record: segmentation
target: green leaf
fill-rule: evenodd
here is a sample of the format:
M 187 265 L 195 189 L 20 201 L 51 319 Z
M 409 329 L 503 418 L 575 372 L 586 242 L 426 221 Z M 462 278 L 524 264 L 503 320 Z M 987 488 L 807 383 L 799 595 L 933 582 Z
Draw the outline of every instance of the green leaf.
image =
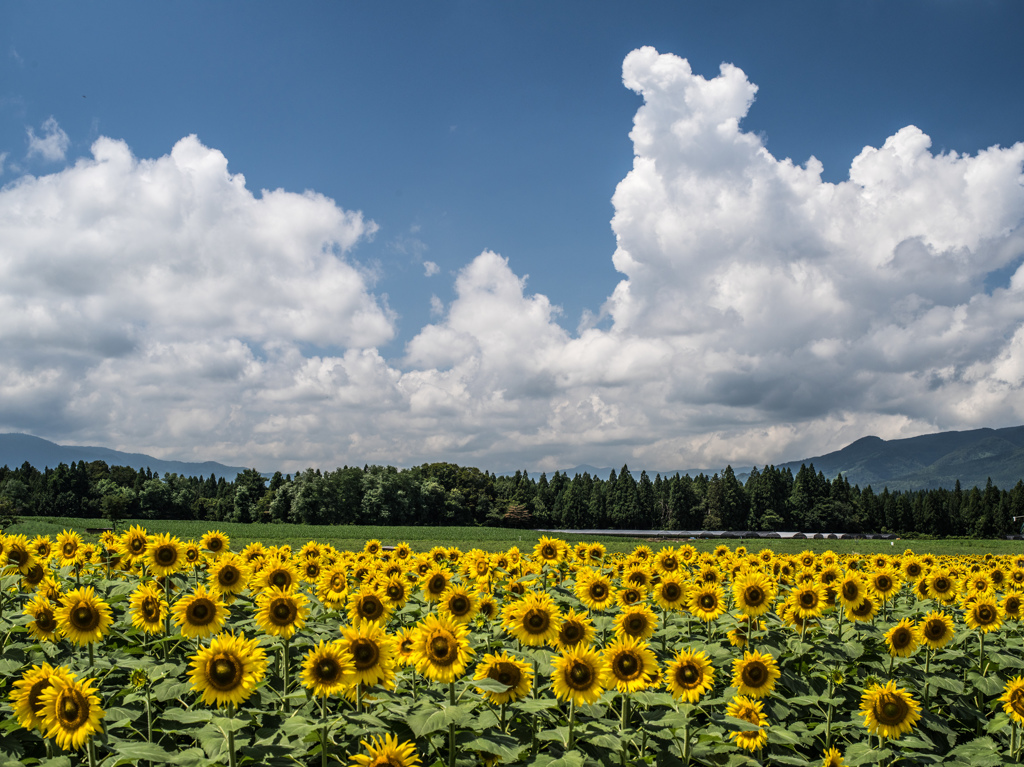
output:
M 975 672 L 969 672 L 968 677 L 974 687 L 985 695 L 992 696 L 1000 694 L 1003 689 L 1003 684 L 998 678 L 991 676 L 983 676 Z
M 503 763 L 514 763 L 518 761 L 521 753 L 528 746 L 520 743 L 518 739 L 502 733 L 489 733 L 484 737 L 479 737 L 459 744 L 460 748 L 470 750 L 483 752 L 500 756 Z
M 932 673 L 927 681 L 932 687 L 949 691 L 957 695 L 963 694 L 965 688 L 963 682 L 955 677 Z
M 212 720 L 213 714 L 210 710 L 202 709 L 193 710 L 175 709 L 170 709 L 160 714 L 160 719 L 185 724 L 193 724 L 201 722 L 208 722 Z
M 119 757 L 127 758 L 135 762 L 144 760 L 152 762 L 164 763 L 177 760 L 177 753 L 167 751 L 155 744 L 143 741 L 139 742 L 121 742 L 116 749 Z

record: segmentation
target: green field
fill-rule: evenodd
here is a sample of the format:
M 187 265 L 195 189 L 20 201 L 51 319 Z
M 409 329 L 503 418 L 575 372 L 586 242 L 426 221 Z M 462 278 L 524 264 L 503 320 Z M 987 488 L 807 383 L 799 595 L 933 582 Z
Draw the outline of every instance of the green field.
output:
M 424 551 L 436 546 L 457 546 L 464 551 L 474 548 L 498 552 L 516 546 L 524 550 L 532 548 L 541 534 L 535 531 L 487 527 L 445 527 L 321 526 L 290 524 L 236 523 L 223 522 L 213 523 L 183 520 L 127 520 L 118 529 L 137 523 L 151 532 L 167 532 L 184 539 L 199 539 L 207 530 L 216 529 L 228 534 L 235 550 L 255 540 L 268 545 L 290 544 L 294 549 L 311 540 L 329 543 L 342 550 L 359 550 L 367 539 L 377 538 L 386 546 L 405 541 L 417 551 Z M 831 550 L 841 554 L 853 553 L 900 552 L 908 548 L 919 554 L 954 555 L 1014 554 L 1024 553 L 1024 541 L 1010 541 L 998 539 L 899 540 L 733 539 L 683 539 L 629 538 L 618 536 L 565 536 L 560 537 L 569 543 L 600 541 L 611 552 L 630 552 L 638 545 L 647 544 L 656 550 L 662 546 L 689 543 L 701 551 L 709 551 L 723 543 L 734 549 L 741 545 L 752 551 L 769 548 L 776 552 L 794 554 L 806 550 L 817 552 Z M 103 519 L 29 517 L 10 527 L 4 532 L 34 536 L 40 534 L 54 536 L 65 529 L 77 529 L 87 540 L 95 541 L 99 536 L 85 534 L 85 528 L 106 528 L 109 523 Z

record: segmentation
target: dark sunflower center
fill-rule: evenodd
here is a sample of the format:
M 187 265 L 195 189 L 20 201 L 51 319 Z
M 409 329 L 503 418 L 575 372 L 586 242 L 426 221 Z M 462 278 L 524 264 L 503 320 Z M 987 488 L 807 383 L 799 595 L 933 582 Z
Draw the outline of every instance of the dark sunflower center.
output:
M 898 649 L 902 649 L 909 646 L 912 642 L 913 638 L 912 632 L 904 628 L 896 631 L 893 636 L 892 640 L 894 648 Z
M 518 686 L 521 680 L 521 673 L 518 667 L 513 664 L 505 663 L 500 663 L 490 671 L 489 677 L 501 683 L 514 688 Z
M 71 624 L 78 630 L 83 632 L 95 630 L 98 627 L 100 620 L 99 612 L 89 605 L 81 605 L 72 610 L 69 616 Z
M 138 554 L 142 552 L 145 548 L 146 543 L 145 539 L 139 538 L 133 538 L 129 543 L 129 548 L 134 554 Z
M 469 611 L 471 606 L 469 600 L 463 596 L 457 595 L 450 600 L 448 604 L 448 611 L 454 616 L 460 617 L 466 615 Z
M 334 658 L 323 658 L 316 664 L 316 669 L 318 680 L 322 683 L 333 683 L 337 681 L 341 674 L 341 666 Z
M 270 612 L 273 622 L 277 625 L 289 625 L 294 621 L 297 616 L 297 611 L 295 606 L 290 599 L 275 599 L 272 604 Z
M 582 625 L 574 621 L 564 623 L 560 632 L 560 640 L 563 644 L 570 645 L 578 643 L 584 635 L 584 630 Z
M 278 588 L 285 588 L 291 585 L 291 578 L 284 570 L 276 570 L 271 574 L 269 581 L 270 584 Z
M 742 671 L 741 676 L 743 683 L 748 687 L 757 688 L 763 685 L 769 677 L 767 668 L 761 661 L 755 661 L 747 664 Z
M 624 622 L 624 627 L 627 633 L 633 635 L 637 635 L 643 632 L 647 626 L 647 621 L 642 615 L 636 615 L 631 617 Z
M 221 569 L 218 575 L 218 582 L 224 586 L 232 586 L 240 579 L 240 573 L 235 567 L 228 565 Z
M 1015 711 L 1018 716 L 1024 716 L 1024 687 L 1018 687 L 1012 691 L 1009 697 L 1009 706 Z
M 883 593 L 887 591 L 892 587 L 892 583 L 891 579 L 887 576 L 879 576 L 875 582 L 876 587 L 879 591 Z
M 379 655 L 379 650 L 375 643 L 367 639 L 357 639 L 353 644 L 351 651 L 354 658 L 357 670 L 363 670 L 375 667 L 378 661 Z
M 431 593 L 438 594 L 444 591 L 447 585 L 447 580 L 444 576 L 439 574 L 431 578 L 428 586 Z
M 55 627 L 55 617 L 52 611 L 48 609 L 43 609 L 35 614 L 35 621 L 38 628 L 43 631 L 49 632 Z
M 155 553 L 155 558 L 158 564 L 165 567 L 171 566 L 177 561 L 178 555 L 176 549 L 171 546 L 167 546 L 165 545 L 158 548 Z
M 745 593 L 745 601 L 748 606 L 758 606 L 764 602 L 765 594 L 761 588 L 757 586 L 750 586 Z
M 553 546 L 547 545 L 542 548 L 541 554 L 542 558 L 547 559 L 554 559 L 557 555 L 557 551 Z
M 49 679 L 43 679 L 36 682 L 31 688 L 28 697 L 28 703 L 33 713 L 37 715 L 41 712 L 42 708 L 40 700 L 42 692 L 48 688 L 51 684 Z
M 592 683 L 594 678 L 594 673 L 590 666 L 580 661 L 575 661 L 572 665 L 567 676 L 567 684 L 574 689 L 579 690 L 588 690 Z
M 386 591 L 387 597 L 393 601 L 399 601 L 404 594 L 404 589 L 400 585 L 392 584 L 387 587 Z
M 699 603 L 702 608 L 707 611 L 711 611 L 717 607 L 717 597 L 712 594 L 704 594 L 699 598 Z
M 801 606 L 806 609 L 810 609 L 816 606 L 818 602 L 818 598 L 816 593 L 812 591 L 805 591 L 800 594 L 799 599 Z
M 935 641 L 942 639 L 946 633 L 946 625 L 941 619 L 933 619 L 926 622 L 923 629 L 923 633 L 926 638 L 930 640 Z
M 193 625 L 203 626 L 213 622 L 215 615 L 215 607 L 210 599 L 203 597 L 196 600 L 190 604 L 186 612 L 186 616 L 189 623 Z
M 639 601 L 641 596 L 640 592 L 635 589 L 628 589 L 622 592 L 622 596 L 623 602 L 628 605 L 632 605 Z
M 1004 609 L 1008 615 L 1016 615 L 1020 609 L 1020 601 L 1018 597 L 1014 596 L 1008 596 L 1004 603 Z
M 678 561 L 673 557 L 667 557 L 662 560 L 662 565 L 663 569 L 670 571 L 674 570 L 678 568 Z
M 858 616 L 870 615 L 873 610 L 873 605 L 871 601 L 865 598 L 857 607 L 853 609 L 853 613 Z
M 616 659 L 615 668 L 617 672 L 617 676 L 624 678 L 631 678 L 637 675 L 640 669 L 640 664 L 638 659 L 632 654 L 623 654 Z
M 58 719 L 63 727 L 69 730 L 75 730 L 82 726 L 88 718 L 88 701 L 78 692 L 74 690 L 65 690 L 61 695 L 59 704 L 57 708 Z
M 681 596 L 681 589 L 676 583 L 670 583 L 665 585 L 662 591 L 662 596 L 666 601 L 673 602 L 678 600 Z
M 212 552 L 216 552 L 220 551 L 223 547 L 223 541 L 218 538 L 213 538 L 208 541 L 207 545 L 207 549 Z
M 547 631 L 550 624 L 550 616 L 544 611 L 536 609 L 530 609 L 526 614 L 523 624 L 526 631 L 531 634 L 541 634 Z
M 905 720 L 909 712 L 909 708 L 905 700 L 900 697 L 886 694 L 880 697 L 878 702 L 875 706 L 874 711 L 876 718 L 880 724 L 891 726 L 902 724 Z
M 592 599 L 599 601 L 604 599 L 608 592 L 607 587 L 602 583 L 596 583 L 591 586 L 590 591 Z
M 73 543 L 65 543 L 62 548 L 62 554 L 65 558 L 69 559 L 74 557 L 77 551 L 77 545 Z
M 140 604 L 140 611 L 146 622 L 153 622 L 159 619 L 159 613 L 160 613 L 158 601 L 152 597 L 145 597 Z
M 692 664 L 685 664 L 678 669 L 677 676 L 677 681 L 684 687 L 692 687 L 701 681 L 702 675 L 697 667 Z
M 450 665 L 455 659 L 456 655 L 455 648 L 449 637 L 445 636 L 434 636 L 430 642 L 430 658 L 433 663 L 439 665 Z
M 241 683 L 243 674 L 242 664 L 238 658 L 223 655 L 215 658 L 209 667 L 209 683 L 216 688 L 223 691 L 234 689 Z
M 380 616 L 383 612 L 383 605 L 376 596 L 371 595 L 364 598 L 361 602 L 359 608 L 359 613 L 363 618 L 372 619 Z
M 947 579 L 939 577 L 935 580 L 933 584 L 933 589 L 938 593 L 944 593 L 949 590 L 951 583 Z
M 980 605 L 976 611 L 976 616 L 977 622 L 981 625 L 986 625 L 994 622 L 996 615 L 995 611 L 988 605 Z

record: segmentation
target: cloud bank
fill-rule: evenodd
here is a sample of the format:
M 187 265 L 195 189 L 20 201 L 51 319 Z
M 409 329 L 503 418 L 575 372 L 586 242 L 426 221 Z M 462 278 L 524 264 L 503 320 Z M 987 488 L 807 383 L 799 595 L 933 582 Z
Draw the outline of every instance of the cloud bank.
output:
M 963 154 L 931 152 L 929 136 L 911 125 L 858 154 L 842 184 L 822 182 L 820 162 L 774 158 L 759 137 L 741 128 L 758 88 L 728 63 L 710 80 L 694 73 L 685 59 L 643 47 L 625 57 L 622 82 L 644 98 L 633 126 L 634 165 L 614 192 L 615 267 L 624 276 L 596 314 L 570 333 L 551 298 L 528 291 L 528 277 L 516 273 L 514 254 L 482 253 L 459 272 L 450 304 L 431 297 L 434 322 L 415 333 L 400 359 L 385 359 L 377 349 L 396 334 L 395 316 L 373 291 L 374 275 L 358 266 L 351 251 L 377 227 L 316 193 L 250 192 L 222 154 L 189 136 L 158 160 L 138 160 L 122 142 L 101 138 L 90 157 L 51 175 L 21 178 L 0 190 L 0 430 L 23 430 L 68 442 L 96 442 L 166 456 L 241 462 L 268 468 L 448 460 L 490 468 L 563 468 L 582 462 L 666 469 L 789 460 L 836 448 L 869 433 L 890 438 L 935 430 L 1024 423 L 1024 143 Z

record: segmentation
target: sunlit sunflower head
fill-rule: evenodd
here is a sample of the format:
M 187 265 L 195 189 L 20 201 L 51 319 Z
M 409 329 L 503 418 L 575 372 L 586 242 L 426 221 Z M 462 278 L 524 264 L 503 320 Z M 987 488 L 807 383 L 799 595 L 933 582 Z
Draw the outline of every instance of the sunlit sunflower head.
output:
M 189 672 L 193 691 L 200 693 L 203 703 L 209 706 L 238 705 L 247 699 L 264 676 L 267 664 L 265 652 L 257 644 L 256 639 L 248 640 L 243 633 L 237 635 L 227 632 L 216 635 L 208 647 L 203 647 L 190 659 L 192 668 Z
M 616 595 L 616 591 L 613 587 L 609 578 L 597 573 L 589 573 L 585 575 L 581 573 L 576 582 L 575 591 L 577 598 L 590 610 L 604 610 L 614 603 Z
M 674 547 L 663 547 L 655 556 L 653 560 L 653 567 L 659 574 L 664 575 L 672 573 L 677 573 L 681 567 L 681 563 L 676 550 Z
M 613 684 L 621 693 L 636 692 L 647 688 L 658 675 L 658 664 L 655 656 L 646 643 L 633 637 L 623 637 L 617 639 L 602 651 L 605 665 L 605 678 L 608 684 Z
M 690 591 L 688 608 L 692 615 L 701 621 L 708 622 L 715 620 L 723 614 L 726 608 L 724 594 L 720 586 L 713 584 L 702 583 Z
M 83 544 L 83 540 L 77 532 L 64 530 L 56 537 L 57 555 L 61 565 L 67 565 L 76 561 L 78 556 L 78 550 Z
M 254 587 L 259 590 L 274 588 L 283 589 L 293 589 L 298 585 L 301 579 L 297 567 L 290 561 L 282 561 L 275 558 L 264 567 L 254 579 Z
M 445 615 L 439 616 L 430 614 L 414 628 L 413 635 L 412 660 L 418 672 L 432 680 L 444 683 L 453 682 L 465 674 L 469 660 L 475 653 L 469 646 L 469 629 L 465 624 L 459 623 Z
M 499 612 L 499 607 L 497 602 L 492 596 L 486 595 L 480 598 L 478 605 L 478 609 L 477 616 L 478 620 L 482 619 L 486 622 L 491 620 L 498 616 Z
M 764 697 L 771 693 L 781 673 L 776 661 L 770 653 L 752 652 L 746 651 L 742 659 L 733 660 L 733 672 L 732 685 L 737 688 L 740 694 L 754 698 Z
M 27 574 L 30 569 L 36 564 L 36 559 L 30 548 L 30 543 L 24 534 L 7 536 L 6 546 L 4 547 L 6 556 L 6 563 L 23 575 Z
M 606 548 L 602 543 L 593 543 L 589 544 L 587 552 L 587 558 L 591 564 L 600 565 L 603 561 L 606 554 Z
M 326 697 L 343 691 L 347 686 L 353 671 L 351 656 L 346 652 L 339 641 L 326 642 L 322 639 L 318 645 L 309 650 L 303 658 L 301 677 L 302 683 L 316 697 Z
M 927 581 L 930 595 L 935 599 L 948 603 L 955 600 L 958 590 L 958 585 L 955 577 L 948 570 L 942 569 L 931 572 L 927 577 Z
M 693 704 L 697 703 L 701 697 L 713 688 L 715 672 L 710 659 L 704 651 L 695 651 L 687 648 L 677 653 L 674 660 L 670 663 L 666 671 L 666 678 L 669 689 L 674 698 L 683 702 Z
M 895 681 L 889 681 L 883 687 L 875 683 L 863 692 L 860 706 L 861 715 L 865 717 L 865 725 L 870 733 L 894 740 L 911 731 L 921 716 L 919 705 L 905 689 L 896 687 Z
M 627 583 L 617 591 L 617 601 L 620 607 L 627 608 L 645 602 L 647 595 L 646 588 L 632 584 Z
M 820 616 L 826 607 L 823 586 L 818 582 L 805 582 L 793 588 L 788 598 L 794 615 L 802 620 L 814 619 Z
M 226 534 L 216 530 L 214 531 L 207 531 L 201 538 L 199 544 L 201 548 L 206 550 L 216 558 L 230 551 L 230 537 Z
M 897 657 L 908 657 L 919 648 L 919 635 L 914 622 L 911 618 L 904 618 L 888 630 L 885 634 L 885 639 L 890 655 Z
M 35 729 L 43 733 L 43 710 L 41 695 L 52 684 L 54 679 L 59 677 L 66 681 L 69 677 L 69 671 L 63 667 L 53 667 L 46 663 L 32 666 L 13 684 L 9 699 L 20 726 L 26 729 Z
M 546 536 L 542 536 L 534 548 L 533 554 L 535 559 L 550 565 L 557 564 L 563 560 L 567 549 L 566 544 L 560 540 Z
M 340 641 L 344 650 L 349 654 L 353 667 L 353 676 L 350 684 L 359 684 L 368 687 L 378 684 L 386 684 L 394 677 L 396 661 L 396 648 L 394 638 L 387 634 L 381 624 L 376 622 L 364 621 L 357 626 L 341 628 L 342 637 Z
M 586 646 L 594 642 L 595 630 L 592 622 L 586 613 L 577 613 L 574 609 L 570 609 L 563 617 L 557 640 L 557 647 L 562 651 L 581 645 Z
M 366 553 L 375 556 L 382 552 L 382 547 L 381 540 L 376 539 L 370 539 L 365 542 L 363 550 Z
M 1022 593 L 1014 589 L 1006 592 L 1000 605 L 1005 619 L 1008 620 L 1020 620 L 1022 616 Z
M 733 582 L 732 586 L 735 604 L 740 611 L 747 615 L 756 617 L 768 612 L 777 594 L 777 586 L 774 581 L 763 573 L 751 571 L 740 575 Z
M 248 564 L 241 556 L 229 552 L 217 558 L 207 571 L 207 584 L 211 591 L 218 591 L 226 600 L 240 594 L 247 587 L 250 576 L 250 569 Z
M 632 565 L 625 570 L 622 581 L 625 586 L 629 586 L 641 589 L 648 589 L 652 583 L 652 578 L 650 570 L 646 563 Z
M 546 592 L 530 593 L 522 600 L 510 604 L 505 608 L 504 625 L 512 635 L 526 646 L 537 647 L 554 643 L 558 635 L 562 620 L 558 606 Z
M 129 607 L 133 626 L 148 634 L 158 634 L 164 632 L 168 606 L 162 590 L 152 583 L 141 583 L 130 596 Z
M 643 604 L 637 604 L 623 610 L 614 620 L 616 637 L 631 637 L 637 639 L 646 640 L 650 639 L 657 627 L 658 620 L 656 614 L 647 606 Z
M 360 741 L 366 753 L 353 755 L 350 761 L 361 767 L 415 767 L 421 763 L 416 751 L 415 743 L 411 741 L 400 743 L 395 735 L 387 735 L 383 737 L 373 735 L 369 741 Z
M 892 567 L 885 567 L 875 571 L 868 576 L 868 586 L 872 593 L 884 601 L 892 599 L 897 595 L 902 587 L 902 582 L 897 572 Z
M 605 676 L 605 668 L 601 656 L 595 649 L 579 647 L 564 652 L 552 660 L 553 670 L 551 676 L 553 689 L 557 700 L 571 701 L 578 706 L 596 702 L 604 692 Z
M 534 677 L 531 665 L 503 651 L 496 654 L 486 654 L 477 666 L 474 675 L 474 680 L 479 681 L 489 679 L 509 687 L 506 691 L 478 688 L 479 692 L 492 704 L 499 705 L 517 701 L 527 696 L 531 691 Z
M 402 542 L 397 544 L 394 551 L 395 558 L 403 562 L 410 559 L 412 555 L 412 550 L 408 543 Z
M 450 584 L 450 573 L 440 566 L 434 566 L 428 570 L 421 580 L 421 587 L 425 599 L 429 602 L 437 602 Z
M 74 589 L 63 596 L 62 603 L 55 610 L 59 633 L 74 644 L 82 646 L 97 642 L 108 633 L 112 620 L 111 610 L 108 604 L 96 595 L 92 586 Z
M 145 553 L 145 560 L 150 572 L 156 577 L 161 578 L 179 571 L 185 563 L 184 556 L 184 546 L 180 539 L 167 533 L 159 533 L 152 536 L 147 545 Z
M 1012 720 L 1018 724 L 1024 725 L 1024 676 L 1017 676 L 1009 681 L 1005 686 L 1002 694 L 998 700 L 1003 703 L 1003 710 Z
M 92 679 L 77 680 L 74 674 L 51 676 L 51 684 L 38 695 L 45 736 L 52 739 L 64 750 L 81 749 L 95 733 L 102 731 L 101 721 L 104 713 Z
M 272 588 L 260 592 L 255 603 L 256 609 L 255 620 L 260 629 L 270 635 L 290 639 L 296 631 L 304 626 L 310 610 L 309 600 L 302 592 L 295 589 L 282 589 Z
M 393 609 L 385 594 L 378 588 L 369 584 L 365 584 L 349 594 L 348 601 L 348 613 L 351 621 L 354 625 L 364 621 L 375 621 L 386 624 L 392 613 Z
M 37 593 L 25 606 L 23 614 L 32 618 L 27 625 L 31 637 L 37 642 L 53 642 L 57 640 L 58 623 L 54 606 L 45 595 Z
M 986 633 L 996 630 L 1002 625 L 1003 619 L 1002 612 L 994 597 L 986 595 L 965 606 L 964 620 L 972 630 Z
M 149 535 L 145 529 L 137 525 L 133 525 L 120 536 L 119 545 L 125 556 L 131 561 L 141 560 L 145 554 L 149 540 Z
M 855 606 L 846 608 L 846 614 L 847 618 L 852 621 L 859 621 L 864 622 L 872 620 L 879 613 L 879 601 L 872 596 L 866 596 Z
M 682 575 L 676 571 L 662 576 L 661 580 L 655 585 L 653 594 L 656 603 L 664 610 L 679 611 L 684 609 L 687 603 L 688 587 Z
M 335 564 L 327 567 L 322 571 L 316 587 L 316 593 L 321 602 L 329 609 L 340 609 L 347 600 L 348 587 L 347 570 L 345 564 Z
M 951 616 L 939 611 L 932 611 L 923 617 L 918 626 L 919 640 L 930 649 L 940 649 L 950 642 L 955 634 L 954 622 Z
M 393 610 L 399 609 L 406 604 L 409 598 L 409 587 L 408 582 L 399 574 L 391 576 L 381 584 L 380 588 L 383 598 L 389 607 Z
M 750 752 L 756 751 L 767 743 L 768 737 L 767 729 L 768 721 L 767 717 L 763 712 L 763 702 L 740 695 L 733 698 L 727 705 L 726 714 L 731 717 L 747 721 L 758 729 L 751 730 L 729 731 L 728 737 L 735 740 L 737 747 Z
M 54 543 L 48 535 L 40 534 L 34 537 L 30 542 L 30 550 L 38 561 L 45 563 L 54 555 Z
M 228 609 L 216 591 L 208 591 L 201 583 L 193 592 L 178 599 L 171 608 L 175 625 L 179 626 L 182 635 L 189 638 L 207 638 L 222 630 L 228 615 Z

